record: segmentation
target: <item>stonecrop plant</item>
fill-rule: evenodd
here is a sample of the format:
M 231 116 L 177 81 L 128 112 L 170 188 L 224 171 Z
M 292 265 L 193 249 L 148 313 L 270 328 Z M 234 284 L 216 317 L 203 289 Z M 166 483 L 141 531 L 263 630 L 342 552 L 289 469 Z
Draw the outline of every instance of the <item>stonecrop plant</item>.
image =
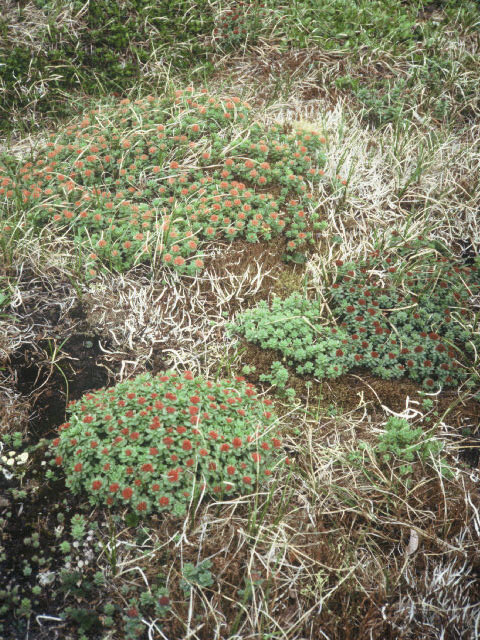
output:
M 381 378 L 387 379 L 407 377 L 429 389 L 460 384 L 472 373 L 475 357 L 480 348 L 477 316 L 470 302 L 480 293 L 480 271 L 477 265 L 468 266 L 439 254 L 422 239 L 414 242 L 376 252 L 358 263 L 337 261 L 337 272 L 330 290 L 329 305 L 337 326 L 325 326 L 326 319 L 320 318 L 320 303 L 295 294 L 284 300 L 274 299 L 270 309 L 266 301 L 239 315 L 230 327 L 231 331 L 262 347 L 280 351 L 288 365 L 295 367 L 296 373 L 313 375 L 318 378 L 334 378 L 356 366 L 366 367 Z
M 68 422 L 60 426 L 52 445 L 56 464 L 64 469 L 67 484 L 74 494 L 84 493 L 93 505 L 128 507 L 141 515 L 164 510 L 181 516 L 193 499 L 204 493 L 218 497 L 248 494 L 269 477 L 277 466 L 291 463 L 283 453 L 282 442 L 276 431 L 276 417 L 270 407 L 272 401 L 259 397 L 253 386 L 240 377 L 214 382 L 198 377 L 187 371 L 183 375 L 168 371 L 155 376 L 144 374 L 113 387 L 90 393 L 70 405 Z
M 224 50 L 234 48 L 247 43 L 251 45 L 256 43 L 260 31 L 268 14 L 264 5 L 255 1 L 250 3 L 242 2 L 237 2 L 231 7 L 220 12 L 215 22 L 216 26 L 213 30 L 213 42 L 219 49 Z
M 377 250 L 364 260 L 344 264 L 338 261 L 338 276 L 331 289 L 332 310 L 341 328 L 349 334 L 349 345 L 356 362 L 383 378 L 400 378 L 405 376 L 429 389 L 459 384 L 469 375 L 474 356 L 480 345 L 480 340 L 475 312 L 470 302 L 480 291 L 480 272 L 477 266 L 467 266 L 434 250 L 421 238 L 383 251 Z
M 384 433 L 379 436 L 378 441 L 377 450 L 384 462 L 390 462 L 393 456 L 408 463 L 413 462 L 417 456 L 420 460 L 426 460 L 431 455 L 435 456 L 439 454 L 443 447 L 443 442 L 431 437 L 426 438 L 423 429 L 420 427 L 415 428 L 405 419 L 392 416 L 386 421 Z M 408 464 L 401 470 L 410 472 L 412 468 Z
M 385 465 L 395 468 L 401 476 L 408 476 L 414 473 L 415 462 L 434 461 L 443 475 L 447 477 L 452 477 L 452 471 L 441 454 L 443 447 L 443 442 L 430 435 L 427 436 L 421 427 L 415 427 L 404 418 L 390 416 L 386 422 L 384 432 L 379 435 L 376 442 L 373 446 L 365 441 L 359 443 L 359 450 L 350 454 L 349 460 L 363 465 L 365 460 L 364 452 L 368 450 L 380 466 Z
M 204 250 L 207 242 L 220 238 L 231 240 L 242 238 L 251 243 L 281 235 L 286 238 L 286 251 L 294 253 L 312 243 L 313 231 L 322 226 L 311 203 L 313 186 L 324 172 L 323 136 L 309 132 L 298 131 L 286 132 L 280 126 L 264 127 L 254 121 L 249 105 L 236 97 L 224 98 L 188 88 L 184 91 L 177 91 L 174 98 L 156 98 L 152 96 L 132 102 L 125 98 L 114 108 L 101 108 L 90 111 L 79 121 L 57 134 L 53 134 L 45 149 L 30 161 L 13 168 L 12 163 L 0 163 L 0 203 L 7 215 L 24 211 L 28 223 L 44 234 L 47 226 L 53 234 L 65 234 L 73 240 L 83 258 L 87 275 L 93 278 L 102 267 L 123 271 L 140 262 L 157 262 L 186 274 L 194 274 L 204 266 Z M 0 230 L 7 235 L 12 229 L 9 222 Z
M 303 298 L 300 294 L 295 293 L 285 299 L 274 298 L 270 308 L 266 301 L 261 300 L 257 307 L 247 310 L 238 317 L 235 322 L 229 325 L 229 330 L 242 336 L 248 341 L 265 349 L 273 349 L 280 352 L 289 366 L 293 367 L 298 374 L 311 374 L 319 378 L 335 378 L 346 372 L 354 363 L 353 355 L 347 352 L 348 337 L 347 333 L 334 327 L 322 325 L 320 315 L 320 303 Z

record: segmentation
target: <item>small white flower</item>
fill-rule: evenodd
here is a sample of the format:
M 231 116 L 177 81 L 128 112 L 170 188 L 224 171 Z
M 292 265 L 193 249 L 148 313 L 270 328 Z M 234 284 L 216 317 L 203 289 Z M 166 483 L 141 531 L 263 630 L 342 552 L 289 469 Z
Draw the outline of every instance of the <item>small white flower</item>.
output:
M 55 573 L 50 571 L 45 571 L 47 572 L 40 573 L 38 577 L 38 580 L 41 586 L 46 586 L 52 583 L 55 579 Z
M 16 459 L 17 464 L 25 464 L 27 461 L 29 456 L 28 452 L 24 452 L 20 454 L 19 454 Z

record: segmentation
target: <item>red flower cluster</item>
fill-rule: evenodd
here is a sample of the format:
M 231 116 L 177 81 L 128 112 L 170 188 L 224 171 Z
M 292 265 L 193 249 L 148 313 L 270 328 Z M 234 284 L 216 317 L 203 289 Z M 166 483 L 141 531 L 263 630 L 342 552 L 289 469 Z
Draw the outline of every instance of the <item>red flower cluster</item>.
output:
M 268 465 L 280 456 L 281 440 L 274 435 L 262 435 L 275 418 L 271 412 L 263 409 L 272 402 L 259 399 L 253 386 L 242 379 L 212 382 L 195 377 L 190 371 L 180 377 L 175 372 L 153 377 L 148 374 L 87 396 L 70 406 L 71 418 L 67 436 L 63 428 L 53 442 L 57 464 L 64 467 L 69 485 L 74 492 L 86 491 L 93 503 L 112 506 L 129 504 L 138 514 L 149 513 L 154 510 L 186 508 L 195 490 L 220 496 L 223 491 L 243 490 L 254 485 L 258 477 L 271 475 Z M 204 407 L 209 403 L 209 411 L 197 411 L 195 425 L 179 423 L 179 416 L 185 418 L 192 408 Z M 148 404 L 160 397 L 172 404 Z M 113 409 L 106 415 L 97 409 L 107 405 Z M 89 431 L 85 430 L 85 418 L 89 418 Z

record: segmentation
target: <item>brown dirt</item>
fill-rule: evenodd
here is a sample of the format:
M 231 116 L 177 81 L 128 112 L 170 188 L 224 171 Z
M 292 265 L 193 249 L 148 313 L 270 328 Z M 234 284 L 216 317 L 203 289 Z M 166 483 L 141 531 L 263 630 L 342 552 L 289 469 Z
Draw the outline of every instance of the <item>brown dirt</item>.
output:
M 251 265 L 255 271 L 257 261 L 262 267 L 262 271 L 271 272 L 263 279 L 263 283 L 258 292 L 248 300 L 248 306 L 253 306 L 261 300 L 270 298 L 272 292 L 282 295 L 286 289 L 285 284 L 290 277 L 295 281 L 301 277 L 305 270 L 304 266 L 291 263 L 286 263 L 282 260 L 286 250 L 286 238 L 279 236 L 270 241 L 250 243 L 244 240 L 238 240 L 227 245 L 222 253 L 206 261 L 206 269 L 220 278 L 224 277 L 231 273 L 239 275 L 244 273 Z M 204 293 L 208 300 L 213 302 L 214 292 L 206 285 Z M 232 315 L 238 310 L 239 304 L 232 300 L 230 311 Z

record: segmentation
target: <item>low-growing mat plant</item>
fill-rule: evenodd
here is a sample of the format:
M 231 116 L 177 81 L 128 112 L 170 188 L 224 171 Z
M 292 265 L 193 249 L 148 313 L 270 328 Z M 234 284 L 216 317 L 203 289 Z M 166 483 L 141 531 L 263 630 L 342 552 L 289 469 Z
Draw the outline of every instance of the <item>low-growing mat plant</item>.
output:
M 323 174 L 323 137 L 316 133 L 297 131 L 287 133 L 278 126 L 263 127 L 253 119 L 249 105 L 238 98 L 223 98 L 190 89 L 177 91 L 175 99 L 150 97 L 132 102 L 126 98 L 116 107 L 88 111 L 81 122 L 74 123 L 58 135 L 53 134 L 45 149 L 31 161 L 19 164 L 14 178 L 10 166 L 0 165 L 0 195 L 8 213 L 13 214 L 21 200 L 27 223 L 41 233 L 47 227 L 53 234 L 66 233 L 81 253 L 88 277 L 94 277 L 101 268 L 123 271 L 140 262 L 153 262 L 173 268 L 182 274 L 194 275 L 204 266 L 204 251 L 208 242 L 220 237 L 232 241 L 240 237 L 250 242 L 284 236 L 287 255 L 293 256 L 313 242 L 313 232 L 322 226 L 318 214 L 311 205 L 313 187 Z M 12 225 L 8 224 L 1 229 L 7 237 Z
M 282 443 L 275 429 L 276 417 L 269 407 L 271 400 L 260 398 L 252 385 L 241 379 L 211 382 L 186 371 L 183 375 L 168 372 L 154 376 L 145 374 L 111 388 L 89 394 L 69 407 L 69 421 L 58 427 L 59 435 L 52 443 L 56 464 L 64 469 L 67 485 L 74 494 L 83 493 L 96 506 L 127 507 L 141 515 L 164 511 L 182 515 L 193 499 L 205 493 L 219 497 L 250 493 L 257 485 L 257 481 L 268 480 L 278 465 L 289 460 L 282 454 Z
M 409 242 L 398 242 L 393 235 L 391 246 L 373 252 L 365 259 L 348 263 L 338 260 L 329 291 L 329 307 L 332 318 L 322 317 L 323 301 L 294 294 L 285 299 L 274 298 L 270 308 L 266 301 L 239 314 L 229 330 L 264 349 L 273 349 L 281 353 L 284 361 L 298 373 L 312 375 L 317 379 L 337 377 L 356 366 L 365 367 L 381 378 L 388 379 L 407 377 L 430 390 L 457 385 L 468 380 L 471 386 L 479 383 L 474 369 L 480 344 L 477 328 L 478 316 L 469 304 L 480 292 L 479 272 L 476 265 L 466 266 L 454 258 L 443 255 L 422 238 Z
M 443 443 L 438 439 L 425 433 L 421 426 L 415 427 L 405 418 L 391 416 L 385 424 L 384 432 L 379 434 L 376 442 L 372 445 L 365 441 L 361 441 L 358 446 L 358 451 L 351 453 L 348 460 L 364 465 L 366 475 L 370 474 L 368 460 L 374 458 L 379 467 L 390 468 L 392 473 L 396 472 L 403 478 L 408 487 L 411 483 L 411 477 L 414 472 L 414 465 L 418 462 L 425 462 L 436 463 L 442 474 L 446 477 L 452 477 L 453 473 L 445 461 L 441 459 L 440 454 L 443 448 Z
M 347 341 L 347 334 L 334 328 L 324 326 L 318 322 L 320 314 L 320 304 L 305 298 L 300 294 L 293 294 L 284 300 L 277 297 L 273 299 L 271 306 L 265 301 L 261 301 L 257 306 L 240 314 L 229 328 L 234 332 L 265 349 L 279 350 L 288 366 L 295 366 L 295 371 L 300 374 L 311 374 L 318 378 L 335 378 L 348 371 L 348 364 L 345 360 L 346 352 L 344 345 Z M 353 355 L 349 364 L 353 367 Z

